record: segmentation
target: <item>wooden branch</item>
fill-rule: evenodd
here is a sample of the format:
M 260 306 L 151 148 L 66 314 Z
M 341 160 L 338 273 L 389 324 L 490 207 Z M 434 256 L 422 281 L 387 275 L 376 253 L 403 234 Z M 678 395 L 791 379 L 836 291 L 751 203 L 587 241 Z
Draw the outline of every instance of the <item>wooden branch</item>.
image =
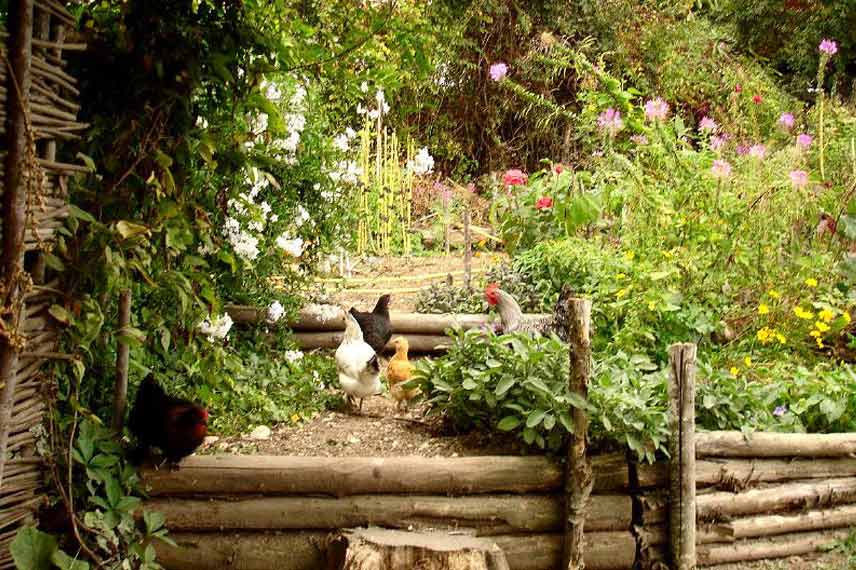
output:
M 327 495 L 337 497 L 365 494 L 421 494 L 458 495 L 496 493 L 544 493 L 557 492 L 562 488 L 563 470 L 558 464 L 546 457 L 489 456 L 452 458 L 426 458 L 411 456 L 383 458 L 357 457 L 322 457 L 217 455 L 213 456 L 191 456 L 182 461 L 180 469 L 176 471 L 143 469 L 141 475 L 152 496 L 232 495 L 251 494 Z M 594 489 L 597 493 L 628 489 L 627 465 L 620 454 L 593 457 Z
M 703 525 L 699 528 L 698 543 L 732 542 L 740 539 L 779 535 L 788 533 L 856 527 L 856 505 L 851 504 L 831 508 L 781 515 L 764 515 L 740 518 L 725 522 Z
M 171 533 L 169 537 L 177 543 L 177 548 L 158 541 L 154 542 L 158 560 L 167 570 L 207 570 L 211 568 L 240 568 L 244 570 L 271 570 L 271 560 L 275 560 L 277 570 L 304 570 L 325 568 L 327 533 L 306 531 L 270 534 L 260 533 Z M 561 534 L 540 534 L 542 535 L 498 536 L 491 538 L 505 553 L 510 567 L 516 570 L 555 570 L 561 562 Z M 629 532 L 586 533 L 586 570 L 630 570 L 634 565 L 636 541 Z
M 570 570 L 584 570 L 584 532 L 593 484 L 592 466 L 587 456 L 586 444 L 589 420 L 585 410 L 574 407 L 571 411 L 573 428 L 568 446 L 567 470 L 565 476 L 565 517 L 562 559 L 562 568 Z M 583 400 L 588 399 L 588 387 L 591 377 L 591 301 L 582 299 L 567 298 L 571 318 L 568 324 L 570 370 L 569 391 Z
M 235 500 L 191 499 L 154 499 L 147 502 L 145 508 L 163 513 L 167 519 L 167 528 L 177 531 L 260 530 L 283 530 L 336 529 L 378 524 L 388 528 L 473 528 L 478 536 L 540 532 L 557 532 L 563 529 L 562 502 L 559 497 L 535 495 L 488 495 L 459 497 L 396 495 L 359 495 L 340 499 L 303 496 L 250 498 Z M 632 510 L 630 497 L 625 495 L 597 495 L 592 498 L 587 511 L 587 528 L 593 531 L 630 530 Z
M 849 537 L 850 530 L 840 530 L 828 532 L 812 532 L 789 534 L 763 540 L 743 541 L 731 544 L 715 544 L 698 547 L 698 558 L 700 566 L 710 566 L 728 563 L 786 557 L 821 552 L 838 542 Z
M 39 39 L 34 39 L 33 44 L 34 46 L 46 49 L 54 49 L 72 51 L 84 51 L 88 48 L 86 43 L 61 43 Z
M 713 485 L 722 487 L 726 490 L 740 490 L 762 482 L 777 482 L 804 479 L 817 479 L 856 476 L 856 458 L 833 458 L 829 459 L 798 459 L 794 460 L 760 459 L 756 460 L 744 459 L 719 459 L 697 460 L 696 480 L 697 486 Z
M 9 43 L 9 70 L 13 87 L 6 102 L 9 116 L 6 145 L 7 151 L 4 173 L 4 190 L 2 196 L 2 256 L 0 260 L 0 288 L 4 290 L 7 306 L 2 307 L 4 313 L 12 308 L 12 318 L 4 323 L 8 330 L 18 331 L 20 322 L 20 311 L 14 308 L 18 303 L 20 294 L 19 279 L 23 268 L 24 238 L 26 226 L 26 203 L 27 191 L 25 170 L 28 144 L 26 110 L 28 106 L 31 81 L 31 71 L 33 12 L 32 0 L 16 0 L 10 3 L 8 20 L 11 25 L 12 33 Z M 3 476 L 9 450 L 9 436 L 12 429 L 12 404 L 17 383 L 18 350 L 7 336 L 0 341 L 0 451 L 0 489 L 3 485 Z M 6 57 L 0 67 L 6 68 Z
M 312 350 L 322 348 L 330 349 L 337 348 L 341 342 L 344 332 L 299 332 L 294 335 L 296 343 L 301 350 Z M 435 353 L 447 350 L 451 342 L 449 338 L 444 335 L 412 334 L 402 334 L 396 336 L 402 336 L 407 339 L 412 353 Z M 385 346 L 385 351 L 395 351 L 391 341 Z
M 711 519 L 728 516 L 746 515 L 849 503 L 856 501 L 856 478 L 839 478 L 819 482 L 783 484 L 764 489 L 756 489 L 739 493 L 721 492 L 699 495 L 696 502 L 699 519 Z
M 750 457 L 754 458 L 773 457 L 846 457 L 856 455 L 856 433 L 820 434 L 776 433 L 755 433 L 746 438 L 741 431 L 720 431 L 718 432 L 699 432 L 696 437 L 696 452 L 698 457 Z
M 128 383 L 129 354 L 130 346 L 125 342 L 119 342 L 118 348 L 113 406 L 113 428 L 116 432 L 121 433 L 124 423 Z M 126 289 L 121 292 L 119 301 L 118 334 L 122 334 L 130 325 L 131 309 L 131 291 Z
M 695 418 L 695 371 L 696 345 L 689 343 L 671 345 L 669 349 L 670 360 L 669 391 L 670 415 L 669 419 L 671 436 L 670 443 L 670 489 L 671 493 L 670 512 L 670 542 L 673 564 L 677 570 L 696 570 L 696 511 Z

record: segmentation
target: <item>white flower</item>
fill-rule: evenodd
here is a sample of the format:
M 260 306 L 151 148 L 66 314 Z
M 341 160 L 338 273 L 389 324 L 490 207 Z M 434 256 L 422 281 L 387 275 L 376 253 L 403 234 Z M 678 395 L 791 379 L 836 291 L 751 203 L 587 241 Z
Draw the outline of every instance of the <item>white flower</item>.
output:
M 275 213 L 270 216 L 270 221 L 271 223 L 275 223 L 277 222 L 279 218 L 277 214 Z
M 333 146 L 343 152 L 347 152 L 349 149 L 350 142 L 347 134 L 343 133 L 334 138 Z
M 306 120 L 304 115 L 299 113 L 291 113 L 286 116 L 285 120 L 286 128 L 290 133 L 297 132 L 301 132 L 305 129 Z
M 367 93 L 369 89 L 368 83 L 364 81 L 363 81 L 360 86 L 360 89 L 363 93 Z
M 296 227 L 300 227 L 306 222 L 310 220 L 310 216 L 308 212 L 302 205 L 297 205 L 297 214 L 294 221 Z
M 259 206 L 261 210 L 263 217 L 267 218 L 270 213 L 272 209 L 268 202 L 267 201 L 263 201 Z
M 290 255 L 296 258 L 300 257 L 302 255 L 304 246 L 303 239 L 299 237 L 293 238 L 286 232 L 279 236 L 276 240 L 276 245 L 281 249 Z
M 201 333 L 207 336 L 209 341 L 221 340 L 225 339 L 233 324 L 232 320 L 228 313 L 214 319 L 210 316 L 201 322 L 198 327 Z
M 347 127 L 344 134 L 345 134 L 348 139 L 353 139 L 357 135 L 356 131 L 352 128 L 351 127 Z
M 258 256 L 260 252 L 258 247 L 259 239 L 242 229 L 239 221 L 234 218 L 228 217 L 224 224 L 224 232 L 230 244 L 238 256 L 246 260 L 255 260 Z
M 250 129 L 252 133 L 257 135 L 261 134 L 267 130 L 268 124 L 268 115 L 265 113 L 259 113 L 257 116 L 251 117 L 248 121 Z
M 357 113 L 361 115 L 366 114 L 367 110 L 363 105 L 358 103 L 357 108 Z
M 251 220 L 247 225 L 249 229 L 253 231 L 260 232 L 264 230 L 264 225 L 262 222 L 255 220 Z
M 271 82 L 263 81 L 261 86 L 264 91 L 266 98 L 272 101 L 277 101 L 282 98 L 282 94 L 280 88 L 275 83 Z
M 297 106 L 301 105 L 306 95 L 306 90 L 302 85 L 298 85 L 294 93 L 291 98 L 290 102 L 292 106 Z
M 284 353 L 285 359 L 289 362 L 295 362 L 303 358 L 304 354 L 299 350 L 289 350 Z
M 315 315 L 320 322 L 324 323 L 342 317 L 341 309 L 337 305 L 321 304 L 313 304 L 305 305 L 305 310 Z
M 416 175 L 421 175 L 429 173 L 433 171 L 434 164 L 434 160 L 426 147 L 422 147 L 413 159 L 407 162 L 406 168 Z
M 376 109 L 375 109 L 368 111 L 368 115 L 372 120 L 376 120 L 380 115 L 380 111 Z
M 266 319 L 268 323 L 273 324 L 279 321 L 284 314 L 285 310 L 282 304 L 278 301 L 274 301 L 267 309 L 267 315 Z
M 207 255 L 211 254 L 216 253 L 216 249 L 213 244 L 204 243 L 197 246 L 197 252 L 201 255 Z
M 203 117 L 202 116 L 198 116 L 195 123 L 196 128 L 207 129 L 209 125 L 207 120 Z
M 245 70 L 243 68 L 239 67 L 238 66 L 237 73 L 239 79 L 243 78 L 245 74 Z

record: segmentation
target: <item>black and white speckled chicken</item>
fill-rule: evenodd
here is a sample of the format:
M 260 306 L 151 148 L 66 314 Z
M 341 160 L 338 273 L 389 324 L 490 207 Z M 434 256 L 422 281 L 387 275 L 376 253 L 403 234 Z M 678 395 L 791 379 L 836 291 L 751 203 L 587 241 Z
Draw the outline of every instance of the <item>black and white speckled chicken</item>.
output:
M 490 283 L 485 290 L 485 298 L 490 306 L 495 306 L 500 317 L 501 327 L 499 332 L 503 334 L 514 332 L 524 332 L 544 336 L 554 333 L 564 342 L 568 342 L 568 334 L 570 314 L 567 301 L 569 296 L 566 291 L 561 294 L 552 315 L 535 317 L 526 316 L 512 295 L 498 287 L 497 283 Z

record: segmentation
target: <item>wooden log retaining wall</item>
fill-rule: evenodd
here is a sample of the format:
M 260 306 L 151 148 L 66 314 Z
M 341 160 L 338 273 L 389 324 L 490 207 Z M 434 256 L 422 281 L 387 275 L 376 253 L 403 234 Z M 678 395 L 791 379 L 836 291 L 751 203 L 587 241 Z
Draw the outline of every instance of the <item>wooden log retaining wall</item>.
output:
M 167 569 L 268 568 L 275 553 L 290 553 L 276 559 L 283 570 L 299 570 L 323 567 L 328 537 L 337 529 L 370 526 L 400 529 L 447 529 L 491 538 L 504 549 L 512 570 L 553 570 L 560 567 L 564 526 L 562 504 L 564 467 L 546 457 L 388 458 L 235 456 L 197 456 L 188 458 L 178 471 L 145 471 L 144 480 L 151 494 L 147 507 L 164 513 L 177 547 L 158 545 L 159 559 Z M 758 434 L 748 441 L 730 432 L 696 433 L 697 553 L 698 566 L 816 552 L 846 536 L 856 522 L 856 460 L 846 452 L 856 441 L 856 434 L 829 436 Z M 594 484 L 584 528 L 585 568 L 611 570 L 649 567 L 668 560 L 668 466 L 628 463 L 622 454 L 592 457 Z M 748 457 L 746 451 L 773 437 L 782 449 L 792 445 L 799 450 L 794 456 Z M 837 448 L 829 446 L 830 437 L 842 444 Z

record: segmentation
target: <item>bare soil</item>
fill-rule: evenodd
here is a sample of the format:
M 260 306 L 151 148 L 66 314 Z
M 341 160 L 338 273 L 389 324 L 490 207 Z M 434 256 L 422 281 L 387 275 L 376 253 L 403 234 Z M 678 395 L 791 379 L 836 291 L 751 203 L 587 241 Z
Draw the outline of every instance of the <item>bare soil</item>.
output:
M 810 556 L 797 556 L 786 558 L 753 562 L 744 562 L 708 567 L 712 570 L 856 570 L 856 563 L 851 563 L 846 556 L 836 553 L 826 553 Z

